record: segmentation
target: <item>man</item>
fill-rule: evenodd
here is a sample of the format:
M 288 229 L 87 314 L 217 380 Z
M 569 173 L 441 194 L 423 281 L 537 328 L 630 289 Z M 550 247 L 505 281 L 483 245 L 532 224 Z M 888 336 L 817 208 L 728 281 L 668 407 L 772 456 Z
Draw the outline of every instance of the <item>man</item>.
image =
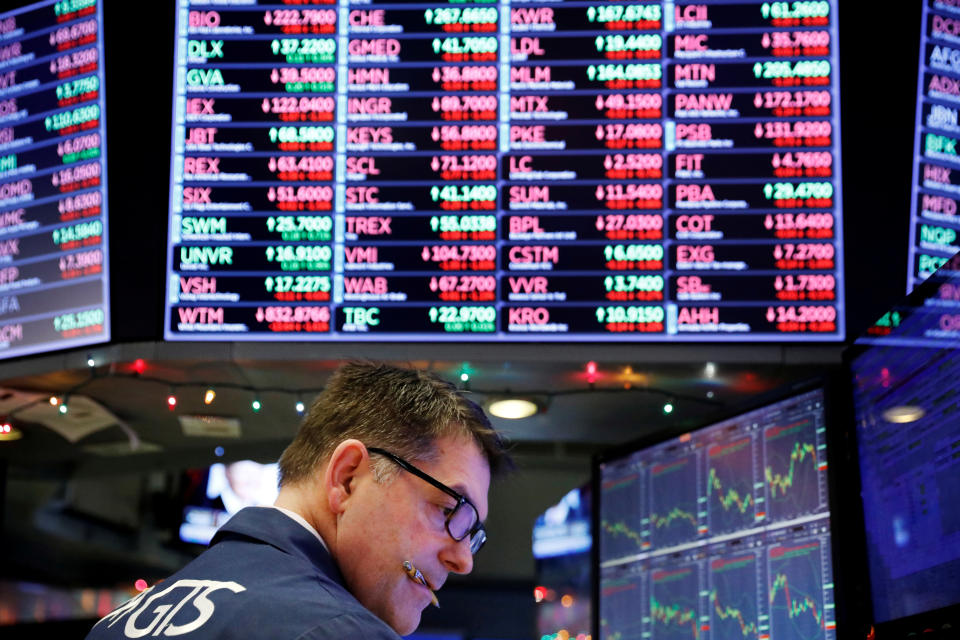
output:
M 480 408 L 446 382 L 424 372 L 371 363 L 349 363 L 337 370 L 306 416 L 296 436 L 280 458 L 280 493 L 274 507 L 252 507 L 242 510 L 218 531 L 208 550 L 173 576 L 144 592 L 99 621 L 88 636 L 90 640 L 168 636 L 194 638 L 349 639 L 357 638 L 394 639 L 417 628 L 422 610 L 430 604 L 450 573 L 470 573 L 474 554 L 484 542 L 490 476 L 510 463 L 500 440 Z

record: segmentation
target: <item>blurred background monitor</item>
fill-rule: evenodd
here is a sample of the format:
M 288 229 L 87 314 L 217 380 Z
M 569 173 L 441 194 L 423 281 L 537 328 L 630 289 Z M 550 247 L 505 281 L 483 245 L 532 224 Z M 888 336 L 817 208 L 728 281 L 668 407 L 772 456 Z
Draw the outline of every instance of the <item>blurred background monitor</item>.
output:
M 538 517 L 533 527 L 533 554 L 536 562 L 537 584 L 534 591 L 534 597 L 537 604 L 537 636 L 544 640 L 562 637 L 565 630 L 568 638 L 583 638 L 590 634 L 591 613 L 590 590 L 591 586 L 590 559 L 592 540 L 590 527 L 591 509 L 591 492 L 589 484 L 570 490 L 561 500 Z
M 109 294 L 106 141 L 105 59 L 102 3 L 45 0 L 15 8 L 10 1 L 0 5 L 0 125 L 0 287 L 0 359 L 4 359 L 109 341 L 111 333 Z
M 262 464 L 247 459 L 226 464 L 217 463 L 204 470 L 189 473 L 188 487 L 182 522 L 179 529 L 179 537 L 184 542 L 207 545 L 217 529 L 239 510 L 248 506 L 271 506 L 278 496 L 277 464 Z
M 858 341 L 850 357 L 861 481 L 867 557 L 874 620 L 896 629 L 938 627 L 937 619 L 955 619 L 960 609 L 960 435 L 960 349 L 960 260 L 956 255 L 885 316 Z

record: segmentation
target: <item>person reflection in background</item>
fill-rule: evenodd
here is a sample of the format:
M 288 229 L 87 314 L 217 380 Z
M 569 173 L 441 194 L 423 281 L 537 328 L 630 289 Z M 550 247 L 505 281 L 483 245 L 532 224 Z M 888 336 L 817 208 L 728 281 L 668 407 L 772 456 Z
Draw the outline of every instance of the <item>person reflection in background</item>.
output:
M 209 497 L 219 497 L 227 513 L 234 514 L 244 507 L 267 505 L 272 504 L 276 497 L 277 472 L 273 465 L 265 465 L 249 460 L 241 460 L 230 464 L 211 467 L 211 475 L 208 492 Z
M 348 363 L 337 370 L 310 409 L 295 438 L 279 459 L 280 493 L 273 507 L 245 507 L 216 533 L 210 548 L 179 572 L 126 603 L 99 621 L 87 637 L 91 640 L 183 635 L 186 639 L 267 637 L 275 639 L 363 638 L 392 639 L 417 629 L 423 609 L 433 601 L 450 573 L 470 573 L 475 554 L 486 541 L 487 496 L 491 477 L 512 465 L 501 440 L 480 408 L 452 385 L 426 372 L 373 363 Z

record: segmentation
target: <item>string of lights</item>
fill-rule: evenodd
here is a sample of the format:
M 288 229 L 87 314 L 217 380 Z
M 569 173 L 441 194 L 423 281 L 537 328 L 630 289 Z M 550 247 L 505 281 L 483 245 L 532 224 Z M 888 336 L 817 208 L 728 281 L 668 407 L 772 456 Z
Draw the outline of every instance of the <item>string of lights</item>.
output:
M 259 413 L 264 407 L 264 397 L 274 395 L 284 395 L 293 397 L 292 407 L 299 416 L 306 412 L 305 398 L 311 398 L 324 390 L 323 386 L 292 388 L 285 386 L 263 386 L 227 381 L 177 381 L 157 376 L 146 375 L 146 362 L 140 358 L 127 365 L 118 362 L 100 366 L 92 357 L 87 360 L 89 376 L 69 388 L 45 398 L 33 399 L 7 412 L 0 424 L 8 424 L 15 419 L 18 413 L 45 401 L 56 407 L 61 415 L 68 415 L 71 396 L 77 395 L 94 382 L 110 378 L 134 379 L 144 383 L 156 385 L 167 390 L 164 403 L 169 411 L 176 411 L 181 405 L 181 398 L 194 390 L 205 406 L 212 406 L 224 391 L 250 394 L 250 412 Z M 509 388 L 474 388 L 471 383 L 475 381 L 474 369 L 467 363 L 462 364 L 458 375 L 461 388 L 474 395 L 492 398 L 506 398 L 515 397 L 543 399 L 544 411 L 553 399 L 560 397 L 591 394 L 626 394 L 653 395 L 663 398 L 662 412 L 666 415 L 673 414 L 679 401 L 720 407 L 722 402 L 714 399 L 712 391 L 702 397 L 645 385 L 635 385 L 629 382 L 611 386 L 598 386 L 599 368 L 595 362 L 588 362 L 584 368 L 586 386 L 563 389 L 539 389 L 516 391 Z M 632 369 L 627 366 L 623 373 L 632 374 Z

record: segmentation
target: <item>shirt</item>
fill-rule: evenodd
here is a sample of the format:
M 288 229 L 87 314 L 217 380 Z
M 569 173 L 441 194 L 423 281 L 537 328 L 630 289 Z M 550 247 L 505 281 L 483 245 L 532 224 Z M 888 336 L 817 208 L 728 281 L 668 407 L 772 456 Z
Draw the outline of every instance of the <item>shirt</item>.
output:
M 315 534 L 276 508 L 249 507 L 240 511 L 219 530 L 204 553 L 166 580 L 141 593 L 100 620 L 87 636 L 87 640 L 107 640 L 127 638 L 183 636 L 185 640 L 269 638 L 273 640 L 314 640 L 336 638 L 367 638 L 377 640 L 397 640 L 399 636 L 350 594 L 332 557 Z

